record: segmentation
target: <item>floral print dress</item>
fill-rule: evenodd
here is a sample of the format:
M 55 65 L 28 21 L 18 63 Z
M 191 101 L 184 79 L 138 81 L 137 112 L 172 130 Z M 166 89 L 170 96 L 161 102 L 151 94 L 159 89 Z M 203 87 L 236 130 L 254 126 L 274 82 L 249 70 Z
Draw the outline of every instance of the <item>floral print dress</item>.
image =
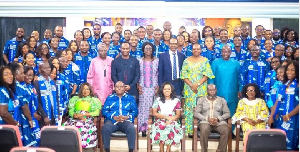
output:
M 81 98 L 77 96 L 75 96 L 70 99 L 68 107 L 69 109 L 69 114 L 72 118 L 71 118 L 64 123 L 63 126 L 74 126 L 78 128 L 80 132 L 82 143 L 82 147 L 85 148 L 91 148 L 96 146 L 97 144 L 97 128 L 94 123 L 94 116 L 99 116 L 99 113 L 101 109 L 101 105 L 102 105 L 99 99 L 94 97 L 86 96 L 88 97 Z M 79 113 L 83 114 L 88 112 L 90 113 L 92 117 L 86 117 L 86 121 L 82 120 L 73 118 L 74 113 L 79 114 Z
M 191 62 L 186 59 L 184 60 L 181 72 L 181 79 L 185 79 L 186 78 L 190 80 L 193 84 L 198 82 L 205 76 L 206 76 L 211 79 L 211 78 L 215 78 L 214 77 L 211 67 L 207 58 L 205 58 L 205 59 L 197 63 L 195 63 Z M 186 133 L 190 134 L 193 133 L 193 109 L 196 105 L 196 98 L 198 97 L 207 95 L 207 81 L 201 85 L 197 88 L 198 92 L 197 94 L 194 93 L 188 84 L 185 83 L 183 93 L 185 100 L 184 110 L 186 126 Z
M 167 145 L 179 145 L 181 140 L 183 137 L 183 129 L 181 128 L 181 124 L 180 124 L 176 121 L 171 122 L 170 124 L 166 124 L 166 120 L 165 119 L 161 119 L 155 118 L 153 125 L 152 123 L 152 128 L 150 132 L 150 140 L 151 144 L 157 144 L 161 143 Z M 175 116 L 177 110 L 181 110 L 181 105 L 180 100 L 176 98 L 172 100 L 166 100 L 163 104 L 159 97 L 158 96 L 154 102 L 152 108 L 156 108 L 158 113 L 162 114 L 166 116 Z

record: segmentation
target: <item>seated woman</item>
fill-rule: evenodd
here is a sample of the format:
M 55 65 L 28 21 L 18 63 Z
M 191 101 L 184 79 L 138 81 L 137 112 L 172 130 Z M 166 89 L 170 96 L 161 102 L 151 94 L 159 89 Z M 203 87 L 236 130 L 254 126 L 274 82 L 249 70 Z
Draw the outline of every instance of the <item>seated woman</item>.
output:
M 94 97 L 91 86 L 87 83 L 82 83 L 79 90 L 78 96 L 75 96 L 70 99 L 68 107 L 69 109 L 69 116 L 72 117 L 63 124 L 65 126 L 76 126 L 80 131 L 82 142 L 82 147 L 85 148 L 91 148 L 96 147 L 97 143 L 97 129 L 95 123 L 94 125 L 93 117 L 98 116 L 101 109 L 102 104 L 98 98 Z
M 239 120 L 241 121 L 241 125 L 244 136 L 248 130 L 257 129 L 265 129 L 266 127 L 266 122 L 268 118 L 268 109 L 266 104 L 264 100 L 260 98 L 260 91 L 258 85 L 254 83 L 249 83 L 243 87 L 242 94 L 242 98 L 239 102 L 235 113 L 232 118 L 232 123 L 234 124 Z
M 152 125 L 152 129 L 150 132 L 150 139 L 152 144 L 159 144 L 160 148 L 160 152 L 164 152 L 164 145 L 167 145 L 167 152 L 171 152 L 171 145 L 179 145 L 181 140 L 183 137 L 183 131 L 180 125 L 177 121 L 180 117 L 181 109 L 181 104 L 179 99 L 175 97 L 176 91 L 175 93 L 174 87 L 171 83 L 165 82 L 162 86 L 159 93 L 159 97 L 155 99 L 155 100 L 152 107 L 153 109 L 153 115 L 155 118 L 154 124 Z

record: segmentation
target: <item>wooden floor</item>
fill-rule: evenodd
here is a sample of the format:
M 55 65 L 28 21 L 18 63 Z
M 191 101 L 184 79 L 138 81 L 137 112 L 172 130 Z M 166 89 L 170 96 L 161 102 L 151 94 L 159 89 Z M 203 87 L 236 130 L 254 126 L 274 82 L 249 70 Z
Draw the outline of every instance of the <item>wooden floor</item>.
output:
M 120 141 L 115 140 L 111 140 L 111 146 L 110 151 L 113 152 L 128 152 L 128 147 L 127 140 L 118 140 Z M 146 152 L 147 150 L 147 138 L 143 137 L 139 137 L 139 152 Z M 208 144 L 208 152 L 215 152 L 217 148 L 218 144 L 218 142 L 210 141 Z M 190 138 L 186 138 L 186 152 L 192 152 L 192 139 Z M 177 147 L 173 146 L 171 150 L 173 152 L 181 152 L 180 147 Z M 240 141 L 239 146 L 239 151 L 242 152 L 243 148 L 243 143 L 244 142 Z M 151 152 L 159 152 L 159 147 L 157 146 L 153 146 L 153 151 Z M 232 152 L 236 151 L 235 150 L 235 140 L 233 140 L 232 147 L 233 148 Z M 198 148 L 197 152 L 201 152 L 201 148 L 199 140 L 198 142 Z M 98 150 L 99 152 L 99 149 Z

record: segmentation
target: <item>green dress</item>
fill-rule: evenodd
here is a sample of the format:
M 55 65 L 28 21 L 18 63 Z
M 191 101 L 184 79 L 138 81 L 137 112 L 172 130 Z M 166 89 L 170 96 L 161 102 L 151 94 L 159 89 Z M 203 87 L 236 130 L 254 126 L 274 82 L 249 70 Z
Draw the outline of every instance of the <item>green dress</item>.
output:
M 97 129 L 95 125 L 94 126 L 94 121 L 93 117 L 98 116 L 101 109 L 102 105 L 99 99 L 97 98 L 88 96 L 83 98 L 79 98 L 78 96 L 75 96 L 70 99 L 68 107 L 69 109 L 69 114 L 71 118 L 62 125 L 67 126 L 74 126 L 78 128 L 80 132 L 81 135 L 82 145 L 83 148 L 88 148 L 95 147 L 97 144 Z M 92 117 L 86 117 L 85 121 L 78 119 L 73 118 L 74 113 L 78 114 L 83 113 L 81 114 L 87 113 L 87 112 L 91 114 Z
M 191 62 L 186 59 L 184 60 L 181 72 L 181 79 L 185 79 L 186 78 L 190 80 L 193 84 L 198 82 L 204 77 L 202 76 L 206 76 L 209 78 L 214 78 L 214 76 L 207 58 L 206 58 L 200 62 L 196 63 Z M 204 96 L 207 95 L 207 81 L 202 84 L 202 85 L 198 87 L 198 93 L 196 94 L 192 91 L 189 85 L 185 83 L 183 93 L 185 100 L 184 110 L 185 118 L 186 129 L 186 133 L 190 134 L 193 133 L 193 125 L 192 127 L 193 121 L 193 109 L 196 105 L 196 98 L 200 96 Z

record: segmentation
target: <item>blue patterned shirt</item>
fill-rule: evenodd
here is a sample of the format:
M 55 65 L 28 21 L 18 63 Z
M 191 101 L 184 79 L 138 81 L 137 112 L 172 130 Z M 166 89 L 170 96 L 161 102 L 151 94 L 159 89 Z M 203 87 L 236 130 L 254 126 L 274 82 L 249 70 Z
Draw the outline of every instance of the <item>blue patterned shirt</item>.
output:
M 80 84 L 83 83 L 87 82 L 87 75 L 91 61 L 93 58 L 92 54 L 88 53 L 88 55 L 84 56 L 82 56 L 80 51 L 74 55 L 74 63 L 79 67 L 80 71 Z
M 160 41 L 160 43 L 157 47 L 153 41 L 153 43 L 155 47 L 155 52 L 153 52 L 153 56 L 157 58 L 159 58 L 159 54 L 166 52 L 169 50 L 169 46 L 167 45 L 162 41 Z
M 270 64 L 265 60 L 261 58 L 257 61 L 255 61 L 251 59 L 246 60 L 241 67 L 240 74 L 240 80 L 242 87 L 239 88 L 241 88 L 245 86 L 246 84 L 251 83 L 256 83 L 259 87 L 262 93 L 263 91 L 264 93 L 264 81 L 267 73 L 269 72 L 270 68 Z
M 64 50 L 68 47 L 69 43 L 69 41 L 62 36 L 58 44 L 58 50 Z
M 127 121 L 134 122 L 134 118 L 138 115 L 138 110 L 136 102 L 133 96 L 130 95 L 126 93 L 125 92 L 121 99 L 116 93 L 112 94 L 113 95 L 108 96 L 105 102 L 102 110 L 102 114 L 105 118 L 105 123 L 107 120 L 111 120 L 114 124 L 118 123 L 112 118 L 115 116 L 120 116 L 120 115 L 129 117 Z
M 25 39 L 24 39 L 21 41 L 17 41 L 16 38 L 17 37 L 13 38 L 12 39 L 7 41 L 4 47 L 3 54 L 6 54 L 8 58 L 9 63 L 10 62 L 13 62 L 17 52 L 18 46 L 20 42 L 25 42 Z

